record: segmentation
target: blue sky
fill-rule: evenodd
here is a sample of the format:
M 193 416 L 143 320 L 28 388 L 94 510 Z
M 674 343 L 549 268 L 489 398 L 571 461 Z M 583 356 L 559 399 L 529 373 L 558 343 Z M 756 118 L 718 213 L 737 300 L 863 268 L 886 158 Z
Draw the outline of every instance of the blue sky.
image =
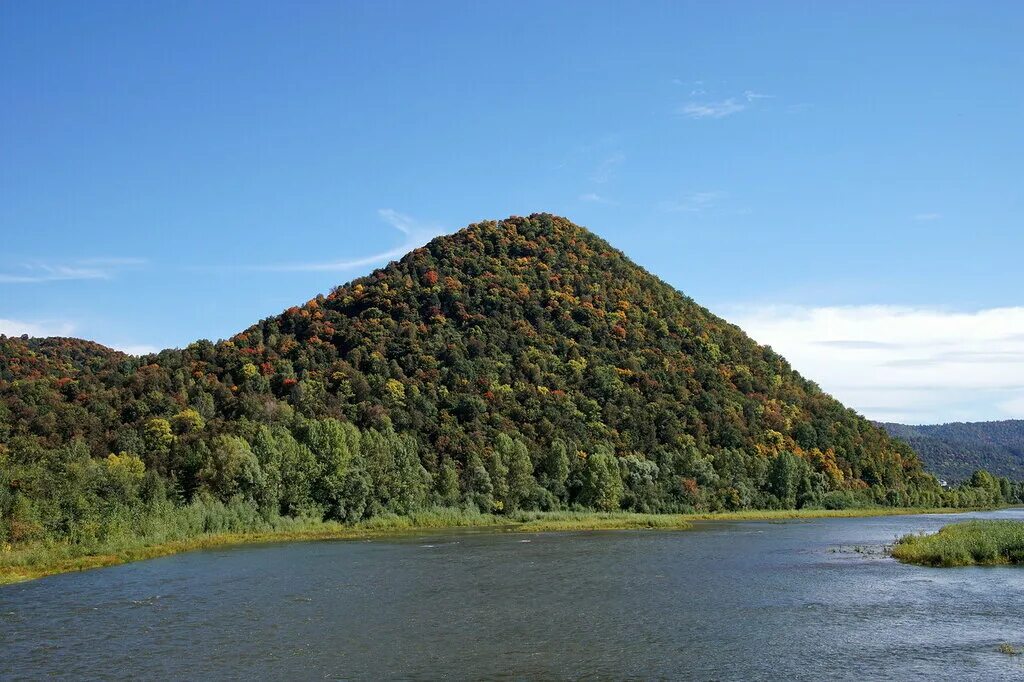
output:
M 226 3 L 4 3 L 0 15 L 0 332 L 77 335 L 136 351 L 223 337 L 363 273 L 435 235 L 481 220 L 546 211 L 562 214 L 602 235 L 645 267 L 786 354 L 796 367 L 869 417 L 919 422 L 1024 416 L 1024 40 L 1024 5 L 1015 2 L 787 3 Z

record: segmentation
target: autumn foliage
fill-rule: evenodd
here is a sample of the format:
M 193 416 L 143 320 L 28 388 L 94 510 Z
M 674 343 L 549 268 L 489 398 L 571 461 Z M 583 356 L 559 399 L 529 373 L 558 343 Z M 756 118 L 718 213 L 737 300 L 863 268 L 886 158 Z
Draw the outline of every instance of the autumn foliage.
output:
M 352 479 L 323 463 L 310 430 L 323 423 L 344 424 L 360 434 L 382 434 L 388 443 L 367 451 L 400 453 L 404 475 L 424 489 L 422 500 L 475 505 L 483 509 L 593 507 L 659 511 L 812 505 L 837 492 L 888 505 L 935 501 L 940 491 L 913 452 L 794 372 L 783 358 L 636 265 L 600 238 L 562 218 L 540 214 L 479 223 L 413 251 L 400 260 L 216 343 L 205 340 L 145 357 L 131 357 L 82 340 L 0 338 L 0 463 L 34 470 L 66 466 L 69 450 L 105 463 L 110 455 L 139 458 L 169 498 L 187 502 L 203 495 L 249 500 L 271 514 L 346 508 L 339 500 L 397 475 L 394 464 L 381 464 L 383 473 Z M 283 492 L 302 475 L 308 489 L 297 502 Z M 0 500 L 12 510 L 27 493 L 21 491 Z

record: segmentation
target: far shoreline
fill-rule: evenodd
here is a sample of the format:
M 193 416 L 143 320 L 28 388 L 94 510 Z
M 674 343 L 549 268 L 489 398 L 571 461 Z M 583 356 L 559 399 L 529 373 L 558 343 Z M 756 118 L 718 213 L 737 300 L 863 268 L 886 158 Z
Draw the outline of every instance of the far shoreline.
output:
M 686 514 L 641 514 L 630 512 L 524 512 L 508 517 L 489 514 L 463 515 L 453 523 L 450 515 L 425 512 L 409 517 L 386 517 L 365 521 L 356 525 L 344 525 L 328 522 L 304 529 L 242 532 L 226 532 L 155 544 L 39 562 L 7 563 L 11 558 L 0 552 L 0 587 L 36 580 L 57 574 L 102 568 L 189 552 L 233 546 L 299 542 L 376 540 L 421 534 L 425 532 L 476 528 L 499 532 L 557 532 L 615 530 L 689 530 L 696 522 L 735 521 L 780 521 L 823 518 L 863 518 L 875 516 L 910 516 L 924 514 L 956 514 L 1007 509 L 1011 507 L 947 508 L 868 507 L 857 509 L 806 509 L 750 510 L 726 512 L 702 512 Z
M 523 512 L 509 517 L 486 514 L 459 514 L 453 518 L 451 513 L 422 512 L 409 517 L 384 517 L 349 526 L 328 522 L 297 530 L 285 530 L 207 534 L 155 544 L 136 546 L 52 560 L 19 560 L 18 553 L 25 557 L 32 549 L 0 552 L 0 587 L 59 574 L 102 568 L 194 551 L 241 545 L 338 540 L 370 540 L 432 532 L 477 528 L 497 532 L 534 533 L 552 532 L 634 530 L 687 530 L 702 522 L 779 521 L 806 519 L 948 514 L 955 514 L 1011 508 L 1003 506 L 979 508 L 934 508 L 876 507 L 847 509 L 753 510 L 680 514 L 645 514 L 621 512 Z

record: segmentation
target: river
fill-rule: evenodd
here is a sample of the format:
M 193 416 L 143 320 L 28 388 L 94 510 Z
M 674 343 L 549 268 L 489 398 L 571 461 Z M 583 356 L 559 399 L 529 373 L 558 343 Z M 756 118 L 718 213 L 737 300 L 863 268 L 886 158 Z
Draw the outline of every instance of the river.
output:
M 0 588 L 0 679 L 44 678 L 263 679 L 691 679 L 698 680 L 941 679 L 972 680 L 1024 679 L 1024 658 L 999 653 L 999 643 L 1024 644 L 1024 568 L 939 569 L 902 565 L 884 556 L 879 548 L 904 533 L 934 530 L 954 520 L 969 517 L 1024 519 L 1022 509 L 973 514 L 699 524 L 694 530 L 545 533 L 444 532 L 370 541 L 336 541 L 242 546 L 184 554 L 88 572 L 60 575 Z

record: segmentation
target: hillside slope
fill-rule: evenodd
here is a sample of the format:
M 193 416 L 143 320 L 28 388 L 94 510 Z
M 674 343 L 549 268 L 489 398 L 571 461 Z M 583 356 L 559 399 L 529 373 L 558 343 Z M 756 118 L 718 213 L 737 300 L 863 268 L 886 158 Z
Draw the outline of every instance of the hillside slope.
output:
M 476 225 L 435 241 L 382 270 L 254 326 L 230 341 L 238 350 L 238 363 L 258 363 L 274 394 L 300 402 L 305 385 L 326 392 L 328 407 L 369 428 L 387 415 L 398 430 L 414 430 L 439 452 L 461 459 L 474 449 L 486 450 L 499 432 L 519 434 L 534 448 L 560 437 L 586 450 L 609 443 L 618 454 L 654 455 L 659 449 L 682 449 L 694 443 L 702 454 L 739 450 L 764 457 L 785 450 L 808 456 L 816 449 L 847 478 L 896 485 L 921 470 L 913 454 L 791 370 L 785 360 L 639 267 L 595 235 L 562 219 L 544 215 Z M 290 376 L 307 383 L 285 390 Z
M 881 424 L 890 434 L 906 441 L 921 457 L 928 471 L 947 481 L 960 481 L 968 479 L 975 470 L 984 469 L 997 476 L 1004 476 L 1017 481 L 1024 480 L 1024 419 L 986 422 L 958 423 L 914 426 L 891 423 Z
M 933 500 L 938 488 L 910 449 L 800 377 L 780 356 L 639 267 L 598 237 L 560 217 L 543 214 L 479 224 L 438 239 L 373 273 L 252 326 L 229 340 L 133 358 L 79 341 L 0 338 L 0 449 L 8 472 L 18 469 L 18 490 L 0 501 L 10 509 L 53 485 L 110 485 L 110 476 L 130 476 L 132 494 L 161 495 L 181 503 L 203 499 L 252 503 L 263 514 L 309 514 L 348 519 L 432 503 L 473 505 L 488 510 L 577 506 L 650 511 L 803 506 L 837 493 L 893 504 Z M 37 509 L 40 518 L 65 512 Z

